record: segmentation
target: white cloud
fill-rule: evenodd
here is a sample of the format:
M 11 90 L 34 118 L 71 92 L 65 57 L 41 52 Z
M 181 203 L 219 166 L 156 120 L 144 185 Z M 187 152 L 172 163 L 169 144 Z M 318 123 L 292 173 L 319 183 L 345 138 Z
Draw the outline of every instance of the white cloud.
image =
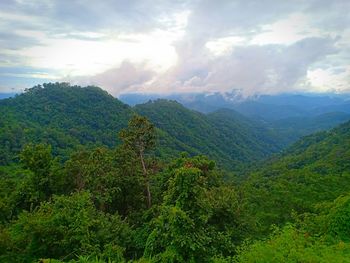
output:
M 43 39 L 40 45 L 24 49 L 16 53 L 27 58 L 28 66 L 52 69 L 61 72 L 62 77 L 68 76 L 91 75 L 101 73 L 109 69 L 117 66 L 123 61 L 127 59 L 131 61 L 139 63 L 143 61 L 147 61 L 148 66 L 159 70 L 163 70 L 173 65 L 176 61 L 176 54 L 168 39 L 167 33 L 156 32 L 147 36 L 143 35 L 128 35 L 113 39 L 113 38 L 100 41 L 94 41 L 78 39 L 60 38 Z
M 214 40 L 208 41 L 205 45 L 213 54 L 217 56 L 224 55 L 229 53 L 233 51 L 234 46 L 240 46 L 246 42 L 246 39 L 242 37 L 234 36 L 229 36 L 231 37 L 227 37 L 219 38 Z
M 350 91 L 350 66 L 348 66 L 337 70 L 331 69 L 320 69 L 320 68 L 313 70 L 308 70 L 307 74 L 307 78 L 310 83 L 310 85 L 313 89 L 313 91 L 322 92 L 328 92 L 330 91 L 338 93 L 344 91 Z
M 5 85 L 9 78 L 22 78 L 21 85 L 26 77 L 33 79 L 27 83 L 40 82 L 47 77 L 55 81 L 57 77 L 81 83 L 93 83 L 109 90 L 114 94 L 129 91 L 170 92 L 179 91 L 225 91 L 233 89 L 241 89 L 243 94 L 250 95 L 256 93 L 272 93 L 297 90 L 333 90 L 340 91 L 349 89 L 350 31 L 347 26 L 350 22 L 350 2 L 339 0 L 282 1 L 270 0 L 224 0 L 220 1 L 204 0 L 188 0 L 166 1 L 162 0 L 98 1 L 60 0 L 12 1 L 0 1 L 0 79 Z
M 10 77 L 27 78 L 46 79 L 59 80 L 61 79 L 61 76 L 51 74 L 47 73 L 37 72 L 31 72 L 27 73 L 23 73 L 25 74 L 17 73 L 0 73 L 0 77 L 2 76 L 6 77 Z
M 304 14 L 298 13 L 294 13 L 283 19 L 276 22 L 272 24 L 262 25 L 262 33 L 258 34 L 251 40 L 251 44 L 265 45 L 268 44 L 280 44 L 289 45 L 294 43 L 304 38 L 309 37 L 320 37 L 324 35 L 321 30 L 311 26 L 310 17 Z
M 135 64 L 128 61 L 123 61 L 120 66 L 110 69 L 102 73 L 97 74 L 92 76 L 71 77 L 66 79 L 75 84 L 86 85 L 98 85 L 103 87 L 110 93 L 114 95 L 118 95 L 122 93 L 133 91 L 140 89 L 144 86 L 144 84 L 152 80 L 155 75 L 154 71 L 145 69 L 145 64 Z
M 231 54 L 219 57 L 203 56 L 183 60 L 165 74 L 159 77 L 149 85 L 149 89 L 163 90 L 163 92 L 171 92 L 172 90 L 191 91 L 228 91 L 234 89 L 240 89 L 243 96 L 248 96 L 257 94 L 285 92 L 295 90 L 301 90 L 306 88 L 305 81 L 308 69 L 317 61 L 337 52 L 333 45 L 333 40 L 326 38 L 307 38 L 299 41 L 289 46 L 270 45 L 240 46 L 236 47 Z

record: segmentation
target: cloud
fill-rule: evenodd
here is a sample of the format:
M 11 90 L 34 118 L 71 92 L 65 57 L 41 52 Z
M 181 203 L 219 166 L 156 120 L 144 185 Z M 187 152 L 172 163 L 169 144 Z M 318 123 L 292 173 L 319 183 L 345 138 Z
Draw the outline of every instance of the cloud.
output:
M 324 91 L 328 90 L 347 91 L 349 86 L 350 31 L 347 26 L 350 22 L 350 2 L 342 0 L 302 0 L 288 1 L 266 0 L 222 0 L 218 1 L 206 0 L 134 0 L 126 1 L 110 0 L 102 1 L 56 0 L 17 1 L 2 0 L 0 4 L 0 65 L 3 69 L 0 79 L 4 84 L 12 85 L 15 81 L 18 88 L 29 76 L 33 78 L 26 83 L 42 82 L 41 77 L 52 76 L 55 81 L 57 76 L 68 81 L 98 85 L 114 94 L 136 91 L 165 93 L 174 92 L 211 91 L 226 91 L 238 89 L 247 96 L 259 93 L 272 93 L 302 90 Z M 20 74 L 12 74 L 11 67 L 15 69 L 23 68 Z M 35 68 L 47 71 L 39 74 L 33 74 Z M 18 78 L 17 82 L 13 79 L 9 82 L 9 76 Z
M 27 1 L 8 0 L 0 2 L 0 10 L 14 16 L 30 16 L 37 18 L 50 24 L 50 27 L 46 27 L 46 31 L 52 32 L 83 31 L 115 30 L 118 32 L 137 32 L 151 30 L 156 27 L 161 27 L 164 21 L 160 19 L 163 16 L 169 16 L 183 9 L 186 3 L 185 1 L 139 0 L 120 1 L 118 0 L 92 1 L 87 2 L 78 0 L 45 0 Z M 169 27 L 169 24 L 164 25 Z
M 337 52 L 337 50 L 334 46 L 334 40 L 329 38 L 307 38 L 288 46 L 274 45 L 261 45 L 238 46 L 231 53 L 224 56 L 213 57 L 203 54 L 198 57 L 191 56 L 189 59 L 184 59 L 173 68 L 148 85 L 158 91 L 165 91 L 170 92 L 175 89 L 183 92 L 190 91 L 228 91 L 234 89 L 240 90 L 246 96 L 253 95 L 256 93 L 269 93 L 286 92 L 305 88 L 305 83 L 309 67 L 319 60 Z
M 132 91 L 142 88 L 143 85 L 149 81 L 155 76 L 155 72 L 145 69 L 145 65 L 141 64 L 133 64 L 128 61 L 124 61 L 119 67 L 113 68 L 106 71 L 102 73 L 89 77 L 79 77 L 67 79 L 71 82 L 76 83 L 82 85 L 96 85 L 104 87 L 107 91 L 113 95 L 118 95 L 122 93 L 126 93 Z
M 22 48 L 38 45 L 40 44 L 35 38 L 24 36 L 10 32 L 0 32 L 0 50 L 18 50 Z

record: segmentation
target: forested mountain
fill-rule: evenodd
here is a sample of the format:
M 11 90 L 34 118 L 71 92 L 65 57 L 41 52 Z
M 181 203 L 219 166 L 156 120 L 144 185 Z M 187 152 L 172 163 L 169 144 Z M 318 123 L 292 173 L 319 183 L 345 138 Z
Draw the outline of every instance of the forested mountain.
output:
M 120 99 L 124 102 L 130 105 L 141 104 L 150 100 L 154 100 L 160 98 L 175 100 L 187 107 L 205 113 L 212 112 L 219 109 L 224 108 L 234 109 L 244 115 L 249 116 L 254 116 L 266 120 L 278 120 L 289 117 L 308 116 L 314 116 L 320 114 L 332 112 L 341 112 L 350 113 L 350 107 L 349 103 L 350 99 L 350 94 L 339 95 L 335 94 L 323 95 L 312 94 L 298 95 L 293 94 L 267 95 L 244 97 L 236 91 L 221 93 L 217 92 L 213 93 L 182 93 L 166 95 L 162 94 L 124 94 L 120 95 Z
M 349 119 L 350 114 L 346 113 L 350 109 L 344 98 L 336 98 L 320 97 L 310 98 L 306 96 L 262 96 L 256 100 L 232 104 L 232 100 L 225 99 L 219 94 L 213 94 L 209 96 L 197 95 L 189 100 L 179 95 L 178 99 L 190 107 L 190 103 L 196 103 L 203 108 L 207 105 L 215 105 L 212 112 L 207 115 L 192 111 L 170 101 L 166 101 L 141 104 L 133 108 L 126 105 L 96 87 L 89 87 L 84 89 L 63 84 L 45 84 L 44 88 L 38 86 L 14 98 L 0 100 L 1 127 L 0 140 L 4 146 L 0 153 L 2 162 L 8 162 L 15 157 L 8 152 L 17 153 L 26 142 L 46 142 L 53 146 L 54 153 L 64 155 L 79 145 L 105 145 L 112 147 L 118 143 L 116 137 L 117 131 L 126 126 L 127 121 L 135 111 L 148 116 L 160 128 L 159 133 L 161 147 L 157 149 L 157 155 L 166 158 L 183 151 L 193 154 L 206 154 L 226 167 L 237 169 L 248 161 L 260 160 L 302 137 L 313 132 L 328 129 Z M 238 114 L 235 109 L 251 117 L 249 118 Z M 170 126 L 181 128 L 179 132 Z M 227 108 L 216 110 L 219 106 Z M 340 111 L 333 112 L 334 108 Z
M 117 142 L 116 132 L 126 126 L 128 121 L 133 113 L 130 107 L 122 103 L 101 89 L 96 87 L 89 87 L 83 88 L 76 86 L 71 86 L 65 83 L 58 84 L 45 84 L 42 86 L 37 86 L 30 89 L 26 92 L 13 98 L 5 99 L 0 101 L 0 142 L 2 146 L 0 154 L 1 163 L 9 162 L 22 148 L 26 143 L 33 142 L 44 142 L 53 146 L 53 151 L 62 155 L 67 155 L 70 150 L 74 149 L 79 145 L 101 145 L 114 146 Z
M 292 211 L 299 213 L 312 212 L 316 204 L 327 201 L 331 201 L 340 196 L 346 194 L 350 191 L 350 122 L 349 122 L 329 131 L 317 133 L 303 138 L 289 148 L 281 155 L 274 159 L 272 159 L 251 176 L 251 181 L 247 181 L 257 186 L 256 189 L 252 195 L 253 201 L 259 208 L 264 207 L 262 217 L 267 227 L 273 224 L 282 224 L 292 219 Z
M 300 140 L 281 155 L 267 163 L 250 176 L 242 185 L 246 200 L 251 205 L 249 209 L 254 215 L 259 228 L 257 235 L 265 235 L 274 224 L 283 228 L 276 228 L 273 234 L 266 240 L 256 241 L 251 244 L 242 246 L 240 252 L 235 258 L 235 262 L 349 262 L 350 250 L 349 236 L 350 186 L 350 121 L 332 130 L 308 136 Z
M 244 98 L 238 93 L 236 91 L 223 93 L 212 93 L 208 94 L 204 93 L 174 94 L 169 95 L 155 94 L 124 94 L 120 96 L 121 100 L 131 105 L 143 103 L 150 99 L 165 98 L 178 101 L 186 107 L 204 113 L 210 113 L 224 108 L 234 110 L 251 119 L 262 122 L 267 126 L 277 131 L 284 139 L 286 144 L 292 143 L 301 137 L 319 131 L 331 128 L 350 119 L 350 112 L 349 95 L 301 95 L 288 94 L 274 95 L 265 95 L 248 98 Z
M 15 157 L 23 146 L 29 142 L 44 142 L 52 145 L 54 153 L 67 156 L 69 152 L 81 145 L 90 147 L 100 145 L 112 147 L 118 143 L 117 134 L 120 129 L 126 126 L 127 122 L 133 114 L 137 113 L 148 117 L 158 127 L 159 146 L 156 152 L 159 157 L 171 158 L 183 151 L 193 154 L 206 154 L 225 167 L 237 170 L 244 164 L 250 161 L 260 160 L 281 149 L 284 143 L 276 134 L 256 122 L 250 120 L 231 110 L 230 113 L 221 111 L 207 115 L 187 109 L 175 101 L 160 100 L 139 105 L 134 108 L 129 107 L 97 87 L 82 88 L 63 83 L 59 84 L 44 84 L 43 87 L 37 86 L 18 96 L 0 101 L 1 126 L 0 141 L 4 146 L 0 151 L 2 163 L 8 162 Z
M 0 262 L 68 262 L 72 263 L 133 262 L 194 262 L 217 263 L 242 262 L 350 262 L 350 121 L 333 129 L 303 137 L 291 146 L 261 162 L 261 159 L 280 149 L 280 143 L 286 139 L 276 135 L 276 129 L 250 119 L 231 109 L 221 109 L 206 115 L 189 109 L 174 101 L 158 100 L 132 107 L 125 105 L 97 87 L 82 88 L 60 83 L 34 87 L 23 94 L 0 102 L 1 123 L 0 130 L 2 162 L 0 168 Z M 230 173 L 244 163 L 252 167 L 253 171 L 240 170 L 240 174 Z M 347 118 L 341 114 L 323 116 L 330 122 L 332 118 Z M 303 119 L 311 126 L 314 120 Z M 296 129 L 301 129 L 291 117 Z M 204 153 L 215 160 L 199 155 Z
M 237 167 L 245 163 L 260 160 L 281 149 L 282 145 L 281 141 L 273 131 L 269 130 L 262 125 L 239 114 L 232 110 L 222 110 L 206 115 L 195 111 L 189 110 L 176 101 L 162 100 L 157 100 L 135 106 L 136 112 L 150 119 L 155 125 L 175 139 L 183 144 L 188 146 L 200 153 L 204 154 L 231 168 Z

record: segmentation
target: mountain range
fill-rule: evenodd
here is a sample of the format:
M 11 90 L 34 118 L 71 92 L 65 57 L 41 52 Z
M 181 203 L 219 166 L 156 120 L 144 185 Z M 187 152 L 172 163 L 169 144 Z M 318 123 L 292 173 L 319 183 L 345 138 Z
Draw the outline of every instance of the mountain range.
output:
M 54 154 L 66 156 L 78 147 L 93 147 L 101 145 L 113 147 L 119 143 L 118 132 L 127 125 L 128 121 L 133 114 L 138 114 L 148 117 L 157 127 L 159 146 L 155 154 L 161 158 L 172 158 L 182 152 L 187 152 L 191 155 L 204 154 L 217 161 L 221 166 L 238 172 L 248 163 L 254 163 L 267 158 L 273 154 L 279 152 L 287 146 L 301 137 L 319 130 L 327 129 L 350 119 L 346 106 L 348 102 L 343 98 L 331 98 L 327 97 L 313 98 L 300 96 L 284 97 L 279 98 L 264 96 L 255 101 L 248 101 L 232 104 L 227 98 L 223 108 L 219 108 L 219 101 L 225 98 L 217 94 L 213 97 L 207 96 L 207 100 L 217 101 L 216 109 L 205 113 L 186 107 L 175 100 L 163 99 L 150 100 L 146 103 L 130 106 L 97 87 L 90 86 L 84 88 L 63 83 L 52 83 L 34 87 L 21 94 L 11 98 L 0 100 L 1 127 L 0 136 L 0 141 L 3 146 L 0 153 L 2 163 L 7 163 L 16 158 L 19 151 L 27 142 L 46 142 L 53 146 Z M 346 109 L 342 111 L 332 111 L 320 114 L 305 114 L 307 107 L 314 112 L 317 108 L 322 113 L 328 106 L 330 110 L 342 108 Z M 294 109 L 293 114 L 282 113 L 281 107 L 288 110 Z M 262 113 L 259 118 L 247 109 Z M 280 117 L 271 117 L 274 112 L 278 112 Z M 302 107 L 308 100 L 313 102 L 306 106 Z M 205 95 L 199 98 L 206 99 Z
M 43 142 L 51 144 L 56 155 L 67 156 L 69 152 L 81 146 L 85 147 L 103 145 L 112 147 L 118 144 L 118 131 L 126 126 L 128 121 L 133 114 L 140 114 L 149 118 L 158 129 L 159 147 L 156 154 L 160 157 L 167 157 L 171 158 L 184 151 L 192 155 L 199 154 L 206 154 L 213 158 L 226 167 L 239 167 L 245 162 L 263 159 L 282 148 L 282 144 L 270 129 L 231 110 L 220 110 L 207 115 L 199 112 L 188 109 L 177 102 L 166 100 L 158 100 L 133 107 L 128 106 L 101 89 L 96 87 L 89 87 L 83 88 L 60 83 L 33 87 L 22 94 L 0 101 L 1 126 L 0 139 L 2 145 L 1 158 L 3 163 L 10 162 L 27 142 Z
M 329 129 L 337 125 L 350 119 L 350 94 L 288 94 L 255 96 L 244 98 L 236 92 L 224 93 L 185 93 L 165 95 L 163 94 L 122 94 L 118 99 L 132 106 L 145 103 L 150 100 L 154 100 L 160 98 L 177 101 L 188 108 L 194 110 L 207 114 L 223 109 L 228 109 L 233 110 L 250 119 L 263 124 L 266 127 L 277 132 L 285 145 L 292 143 L 303 136 L 311 134 L 314 132 Z

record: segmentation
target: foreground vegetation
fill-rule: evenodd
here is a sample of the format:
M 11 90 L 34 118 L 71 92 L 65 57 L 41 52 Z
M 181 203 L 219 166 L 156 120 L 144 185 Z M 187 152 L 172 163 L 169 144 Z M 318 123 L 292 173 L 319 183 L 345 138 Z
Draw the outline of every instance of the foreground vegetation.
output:
M 350 121 L 328 132 L 324 132 L 305 137 L 280 155 L 273 158 L 255 171 L 245 176 L 235 176 L 219 168 L 215 162 L 204 156 L 191 156 L 184 152 L 171 160 L 157 156 L 159 132 L 147 118 L 130 114 L 130 121 L 119 133 L 119 142 L 111 143 L 109 148 L 98 144 L 78 144 L 67 152 L 58 150 L 58 146 L 45 143 L 26 143 L 22 150 L 3 148 L 2 154 L 10 160 L 0 167 L 0 262 L 218 262 L 350 262 Z M 42 124 L 41 130 L 50 129 Z

